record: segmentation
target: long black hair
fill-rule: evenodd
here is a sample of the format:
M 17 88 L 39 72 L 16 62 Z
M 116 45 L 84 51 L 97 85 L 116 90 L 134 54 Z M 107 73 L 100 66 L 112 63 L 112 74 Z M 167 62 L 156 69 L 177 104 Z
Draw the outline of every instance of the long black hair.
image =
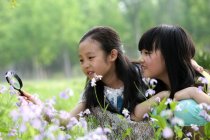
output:
M 192 66 L 191 61 L 191 60 L 195 54 L 195 47 L 193 42 L 191 38 L 183 28 L 178 26 L 172 25 L 161 25 L 150 29 L 144 33 L 139 42 L 138 47 L 140 51 L 144 49 L 150 51 L 159 49 L 160 50 L 165 61 L 166 68 L 167 70 L 171 88 L 170 91 L 171 91 L 170 98 L 173 98 L 175 93 L 176 92 L 187 87 L 191 86 L 195 84 L 195 78 L 198 73 L 196 72 Z
M 142 78 L 137 66 L 129 61 L 127 57 L 124 56 L 120 39 L 116 31 L 113 29 L 109 27 L 103 27 L 99 26 L 92 29 L 87 32 L 81 39 L 79 43 L 83 42 L 85 39 L 90 38 L 99 42 L 101 47 L 105 54 L 106 55 L 110 54 L 113 49 L 116 49 L 118 52 L 118 56 L 115 62 L 116 68 L 116 73 L 118 78 L 124 83 L 123 100 L 123 106 L 120 112 L 117 113 L 122 113 L 122 109 L 125 108 L 129 110 L 131 112 L 133 112 L 134 107 L 139 103 L 145 100 L 142 95 L 143 94 L 146 87 L 142 81 Z M 84 94 L 86 102 L 86 108 L 92 109 L 91 108 L 99 105 L 96 98 L 95 94 L 94 87 L 92 87 L 90 81 L 86 83 Z M 96 84 L 95 89 L 96 87 L 96 93 L 100 103 L 105 109 L 106 103 L 104 107 L 104 88 L 105 84 L 101 81 L 97 81 Z M 109 105 L 108 110 L 112 111 L 113 112 L 118 112 L 115 110 Z

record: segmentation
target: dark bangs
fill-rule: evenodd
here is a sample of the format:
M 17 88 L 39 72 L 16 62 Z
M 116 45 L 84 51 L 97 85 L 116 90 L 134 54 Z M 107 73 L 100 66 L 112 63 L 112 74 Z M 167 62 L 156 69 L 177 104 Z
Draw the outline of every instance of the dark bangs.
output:
M 144 33 L 140 39 L 139 43 L 138 44 L 138 50 L 141 51 L 144 49 L 150 51 L 152 51 L 154 48 L 155 50 L 159 48 L 159 43 L 160 43 L 158 38 L 157 37 L 157 28 L 155 27 L 156 28 L 151 28 L 151 29 Z

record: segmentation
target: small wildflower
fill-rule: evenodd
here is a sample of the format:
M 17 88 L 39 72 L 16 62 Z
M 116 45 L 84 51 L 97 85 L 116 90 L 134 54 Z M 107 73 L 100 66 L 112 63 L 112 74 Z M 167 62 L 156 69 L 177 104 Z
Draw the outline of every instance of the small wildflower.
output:
M 203 91 L 203 87 L 202 86 L 198 86 L 199 93 Z
M 11 129 L 9 133 L 8 132 L 8 136 L 16 136 L 17 134 L 17 130 L 15 129 Z
M 156 79 L 151 79 L 149 82 L 150 86 L 153 88 L 155 88 L 156 84 L 158 83 Z
M 92 87 L 96 86 L 96 79 L 94 77 L 91 81 L 91 85 Z
M 210 115 L 208 114 L 206 110 L 203 110 L 198 114 L 207 120 L 209 123 L 210 121 Z
M 171 120 L 171 124 L 173 125 L 177 125 L 178 124 L 180 126 L 184 126 L 184 121 L 181 119 L 177 117 L 173 117 Z
M 72 117 L 66 127 L 67 127 L 67 130 L 70 130 L 71 128 L 79 123 L 78 120 L 74 117 Z
M 84 112 L 82 110 L 78 115 L 79 117 L 83 117 L 84 116 Z
M 6 77 L 12 77 L 13 76 L 13 72 L 12 71 L 8 71 L 5 76 Z
M 143 119 L 149 118 L 148 112 L 147 114 L 146 112 L 143 116 Z
M 168 109 L 169 110 L 165 110 L 161 111 L 161 112 L 160 116 L 168 118 L 171 118 L 173 116 L 173 112 L 172 111 Z
M 62 120 L 66 120 L 70 118 L 70 116 L 69 112 L 62 110 L 60 111 L 59 112 L 59 118 L 64 119 Z
M 84 118 L 80 118 L 79 121 L 79 122 L 81 125 L 83 129 L 87 130 L 87 122 Z
M 147 97 L 150 95 L 151 96 L 155 94 L 155 90 L 152 89 L 148 89 L 145 94 L 146 98 Z
M 0 93 L 5 93 L 7 90 L 6 86 L 2 85 L 0 85 Z
M 9 91 L 11 95 L 13 95 L 17 93 L 17 91 L 11 86 L 10 85 Z
M 65 99 L 67 99 L 71 96 L 73 96 L 73 91 L 71 89 L 67 88 L 66 90 L 60 93 L 60 98 Z
M 42 121 L 40 119 L 36 118 L 32 120 L 31 123 L 31 124 L 33 127 L 34 128 L 38 130 L 42 130 L 40 129 L 44 126 L 42 126 Z
M 207 79 L 203 77 L 199 77 L 198 80 L 199 81 L 204 84 L 208 84 L 208 80 Z
M 189 132 L 185 135 L 188 137 L 192 137 L 192 133 L 190 132 Z
M 197 125 L 193 124 L 191 124 L 191 128 L 196 131 L 200 130 L 199 129 L 199 127 Z
M 171 103 L 172 101 L 172 99 L 168 98 L 166 102 L 165 101 L 165 105 L 167 105 Z
M 167 138 L 172 138 L 174 134 L 171 128 L 167 127 L 163 129 L 163 133 L 162 134 L 164 138 L 169 139 Z
M 91 80 L 91 85 L 92 87 L 96 86 L 96 82 L 102 79 L 102 76 L 100 75 L 98 75 L 94 73 L 94 76 Z
M 22 133 L 26 131 L 27 129 L 25 124 L 23 122 L 20 126 L 19 131 Z
M 129 111 L 125 108 L 124 108 L 122 112 L 122 114 L 126 117 L 124 118 L 130 119 Z
M 182 110 L 180 106 L 181 105 L 176 105 L 176 106 L 175 110 L 178 111 L 182 111 Z
M 84 115 L 89 115 L 91 113 L 89 109 L 87 109 L 84 111 Z

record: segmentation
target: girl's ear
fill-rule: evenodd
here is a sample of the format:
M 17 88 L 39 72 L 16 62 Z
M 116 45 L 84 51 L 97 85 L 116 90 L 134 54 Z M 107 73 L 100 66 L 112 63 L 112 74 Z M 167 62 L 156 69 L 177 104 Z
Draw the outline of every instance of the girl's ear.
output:
M 118 51 L 115 49 L 113 49 L 110 54 L 110 61 L 115 61 L 117 59 L 118 55 Z

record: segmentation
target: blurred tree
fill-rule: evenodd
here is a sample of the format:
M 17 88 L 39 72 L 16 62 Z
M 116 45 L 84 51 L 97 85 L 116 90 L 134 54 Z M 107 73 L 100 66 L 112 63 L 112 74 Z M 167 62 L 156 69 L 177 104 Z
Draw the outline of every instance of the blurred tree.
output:
M 197 48 L 196 60 L 202 65 L 210 69 L 208 65 L 204 64 L 210 62 L 209 57 L 205 57 L 202 61 L 200 56 L 204 54 L 203 50 L 205 51 L 205 55 L 208 55 L 210 50 L 210 29 L 208 28 L 210 21 L 210 9 L 208 8 L 210 5 L 210 1 L 206 0 L 201 0 L 197 1 L 191 0 L 149 0 L 145 1 L 141 0 L 108 0 L 110 1 L 94 0 L 70 0 L 45 0 L 44 2 L 41 0 L 31 1 L 12 0 L 8 1 L 0 1 L 0 53 L 0 71 L 10 68 L 16 69 L 24 73 L 24 75 L 43 77 L 55 72 L 65 73 L 65 77 L 71 76 L 71 71 L 73 67 L 77 68 L 79 64 L 77 53 L 78 42 L 84 33 L 94 26 L 101 25 L 110 26 L 114 28 L 120 35 L 126 50 L 126 54 L 133 58 L 137 58 L 139 54 L 137 50 L 137 44 L 139 39 L 143 32 L 152 27 L 163 23 L 172 24 L 177 24 L 183 26 L 192 36 Z

